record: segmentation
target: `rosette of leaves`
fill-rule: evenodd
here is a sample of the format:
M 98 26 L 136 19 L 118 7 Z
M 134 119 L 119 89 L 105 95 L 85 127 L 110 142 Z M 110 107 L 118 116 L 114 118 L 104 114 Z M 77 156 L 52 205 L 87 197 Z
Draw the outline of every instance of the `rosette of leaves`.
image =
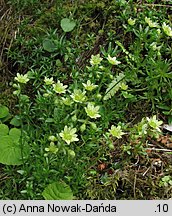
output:
M 21 145 L 20 141 L 21 135 L 21 130 L 17 128 L 13 128 L 9 130 L 8 126 L 4 124 L 0 124 L 0 163 L 8 165 L 19 165 L 23 163 L 23 162 L 22 158 L 26 158 L 28 156 L 29 150 L 28 146 L 26 143 L 22 148 Z

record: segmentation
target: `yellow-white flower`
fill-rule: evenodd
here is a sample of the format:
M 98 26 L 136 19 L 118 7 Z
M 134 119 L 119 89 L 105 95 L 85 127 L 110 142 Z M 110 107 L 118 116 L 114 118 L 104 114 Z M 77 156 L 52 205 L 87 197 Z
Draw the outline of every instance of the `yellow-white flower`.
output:
M 72 99 L 71 99 L 68 97 L 64 98 L 63 96 L 62 99 L 62 100 L 65 105 L 68 106 L 72 105 L 73 102 Z
M 91 91 L 95 89 L 98 85 L 95 85 L 92 83 L 91 82 L 89 79 L 86 84 L 84 83 L 82 83 L 85 88 L 87 91 Z
M 77 134 L 75 134 L 77 130 L 75 129 L 77 128 L 73 128 L 66 126 L 65 125 L 63 132 L 62 130 L 60 134 L 59 134 L 62 138 L 68 145 L 72 142 L 78 141 L 80 139 L 77 138 Z
M 145 22 L 150 26 L 148 27 L 155 28 L 153 27 L 158 28 L 160 27 L 158 23 L 154 22 L 149 18 L 147 17 L 145 17 Z
M 116 126 L 112 125 L 111 128 L 110 130 L 109 128 L 109 132 L 110 132 L 112 136 L 114 136 L 119 139 L 120 138 L 122 138 L 122 135 L 126 134 L 123 132 L 122 133 L 121 126 L 114 127 Z
M 52 85 L 54 83 L 53 78 L 54 77 L 49 78 L 45 77 L 44 80 L 45 84 L 48 85 Z
M 161 34 L 161 30 L 159 29 L 156 30 L 158 35 L 160 35 Z
M 169 36 L 172 37 L 172 28 L 168 25 L 166 25 L 165 21 L 162 26 L 164 33 Z
M 95 65 L 99 65 L 100 63 L 100 62 L 104 59 L 100 57 L 100 54 L 96 54 L 98 55 L 91 55 L 90 63 L 92 66 Z
M 24 75 L 17 73 L 17 77 L 16 75 L 15 80 L 19 82 L 20 83 L 26 84 L 29 80 L 28 75 L 26 74 Z
M 99 113 L 99 109 L 100 107 L 99 106 L 95 106 L 91 103 L 88 103 L 87 107 L 85 107 L 85 110 L 87 114 L 90 118 L 94 118 L 95 119 L 101 117 L 101 115 Z
M 63 85 L 63 82 L 62 84 L 59 80 L 56 84 L 53 84 L 53 88 L 56 93 L 61 94 L 66 92 L 67 85 Z
M 56 154 L 58 152 L 58 148 L 55 146 L 54 142 L 50 142 L 50 146 L 47 148 L 45 148 L 45 151 L 50 152 Z
M 107 59 L 109 63 L 113 65 L 117 65 L 121 63 L 120 61 L 117 61 L 116 57 L 111 57 L 109 54 L 107 58 Z
M 123 90 L 127 90 L 128 89 L 128 85 L 127 85 L 123 82 L 122 84 L 121 82 L 120 88 Z
M 128 24 L 132 26 L 135 25 L 136 20 L 131 18 L 128 19 Z
M 162 121 L 158 121 L 156 118 L 156 115 L 155 115 L 151 118 L 146 117 L 148 118 L 146 118 L 148 122 L 149 126 L 156 130 L 160 132 L 161 131 L 159 127 L 160 127 L 160 126 L 163 122 Z
M 86 99 L 86 95 L 85 97 L 86 92 L 85 91 L 83 92 L 79 89 L 74 89 L 74 92 L 71 96 L 74 101 L 77 102 L 81 103 L 85 101 Z

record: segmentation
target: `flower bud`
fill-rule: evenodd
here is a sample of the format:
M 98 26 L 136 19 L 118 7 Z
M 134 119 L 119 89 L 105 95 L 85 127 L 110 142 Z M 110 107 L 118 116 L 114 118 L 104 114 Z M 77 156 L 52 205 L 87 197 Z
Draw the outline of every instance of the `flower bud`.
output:
M 71 119 L 72 119 L 73 122 L 77 121 L 77 119 L 76 115 L 73 115 Z
M 101 99 L 102 97 L 102 95 L 101 94 L 97 94 L 96 97 L 97 99 Z
M 43 96 L 43 97 L 47 98 L 45 97 L 49 97 L 49 94 L 48 93 L 44 93 Z
M 97 126 L 94 122 L 90 122 L 91 127 L 95 130 L 97 130 Z
M 86 125 L 84 124 L 83 123 L 80 127 L 81 132 L 85 131 L 86 129 Z
M 107 146 L 109 146 L 109 148 L 113 150 L 114 148 L 114 147 L 113 143 L 111 143 Z
M 53 136 L 49 136 L 48 139 L 49 141 L 53 142 L 57 141 L 57 138 L 56 137 L 52 135 Z
M 75 156 L 75 152 L 72 150 L 68 150 L 68 155 L 72 157 L 73 159 Z
M 129 18 L 128 20 L 128 24 L 132 26 L 135 25 L 136 20 L 134 19 Z
M 18 85 L 16 84 L 11 85 L 15 88 L 18 88 Z

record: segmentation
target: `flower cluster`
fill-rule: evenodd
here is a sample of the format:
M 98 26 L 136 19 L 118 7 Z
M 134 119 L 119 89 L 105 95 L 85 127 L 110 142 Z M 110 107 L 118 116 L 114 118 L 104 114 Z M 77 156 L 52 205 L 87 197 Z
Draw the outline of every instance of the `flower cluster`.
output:
M 150 26 L 148 27 L 155 28 L 159 28 L 160 27 L 158 23 L 152 21 L 150 18 L 146 17 L 145 18 L 145 22 Z
M 154 28 L 158 28 L 157 31 L 158 34 L 160 34 L 160 28 L 159 30 L 160 27 L 158 23 L 157 22 L 153 22 L 150 18 L 146 17 L 145 18 L 145 22 L 150 26 L 148 27 Z M 162 28 L 163 30 L 166 35 L 172 37 L 172 28 L 164 22 L 163 21 Z
M 136 127 L 135 126 L 136 132 L 131 135 L 137 139 L 140 137 L 142 138 L 146 136 L 154 137 L 155 138 L 159 138 L 159 136 L 161 132 L 160 127 L 163 122 L 156 119 L 156 115 L 153 115 L 155 116 L 148 118 L 150 117 L 142 118 L 141 122 L 138 123 Z
M 75 128 L 72 128 L 65 126 L 64 131 L 60 131 L 62 132 L 59 134 L 65 142 L 69 145 L 71 142 L 78 141 L 77 135 L 75 134 L 76 130 Z M 59 149 L 55 144 L 55 143 L 57 140 L 57 138 L 56 137 L 52 135 L 53 136 L 49 136 L 48 141 L 49 139 L 50 143 L 49 147 L 47 147 L 46 146 L 45 151 L 50 153 L 55 154 L 59 151 Z M 73 158 L 74 156 L 75 158 L 75 152 L 72 150 L 64 147 L 63 150 L 68 153 L 69 156 Z M 48 153 L 44 154 L 45 157 L 47 157 Z

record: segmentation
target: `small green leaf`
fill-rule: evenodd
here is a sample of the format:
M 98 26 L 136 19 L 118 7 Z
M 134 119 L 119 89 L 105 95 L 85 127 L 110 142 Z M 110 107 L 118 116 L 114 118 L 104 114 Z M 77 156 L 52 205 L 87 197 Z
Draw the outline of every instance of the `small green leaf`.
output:
M 27 172 L 24 170 L 17 170 L 17 174 L 18 173 L 22 175 L 23 175 Z
M 76 25 L 76 22 L 73 20 L 66 18 L 65 18 L 61 20 L 61 26 L 64 32 L 69 32 L 73 30 Z
M 3 123 L 7 121 L 11 118 L 11 114 L 9 113 L 7 116 L 1 119 L 0 118 L 1 122 L 3 122 Z
M 57 48 L 55 44 L 52 40 L 48 39 L 45 39 L 43 42 L 43 46 L 44 50 L 48 51 L 49 52 L 55 52 L 53 51 L 57 50 Z
M 9 110 L 6 106 L 2 106 L 1 104 L 0 109 L 0 118 L 4 118 L 9 115 Z
M 165 115 L 170 115 L 171 111 L 163 111 L 161 112 Z
M 15 116 L 11 119 L 10 124 L 16 126 L 17 127 L 21 125 L 21 121 L 19 116 L 15 115 L 17 116 Z
M 172 125 L 172 115 L 171 115 L 169 116 L 168 117 L 168 123 Z
M 51 123 L 54 122 L 54 119 L 52 118 L 48 118 L 44 121 L 47 123 Z
M 169 112 L 170 108 L 170 107 L 166 105 L 162 104 L 158 105 L 157 106 L 157 107 L 164 110 L 168 110 Z
M 8 126 L 4 124 L 0 124 L 0 136 L 4 136 L 8 134 L 9 130 Z
M 135 96 L 125 91 L 122 91 L 122 95 L 125 96 L 123 97 L 127 99 L 128 97 L 128 99 L 135 98 Z
M 73 195 L 71 188 L 64 182 L 55 182 L 53 183 L 48 185 L 44 190 L 42 194 L 45 199 L 48 200 L 72 200 L 74 198 Z

